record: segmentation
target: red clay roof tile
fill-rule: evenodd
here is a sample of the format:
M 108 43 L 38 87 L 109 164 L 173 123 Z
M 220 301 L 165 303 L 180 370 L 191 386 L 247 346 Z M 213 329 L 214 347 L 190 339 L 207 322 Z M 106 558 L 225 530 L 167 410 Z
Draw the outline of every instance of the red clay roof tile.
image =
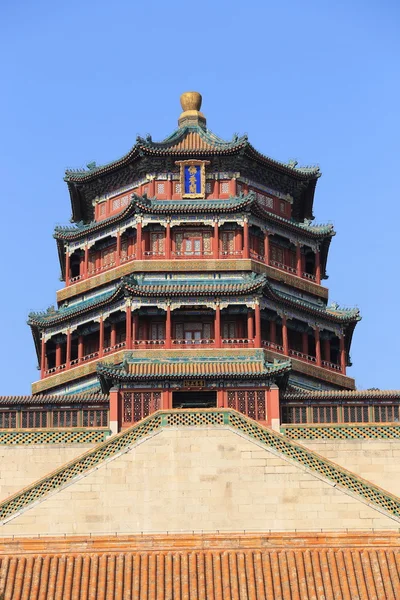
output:
M 201 536 L 159 536 L 96 538 L 33 540 L 0 540 L 0 593 L 4 592 L 4 600 L 95 600 L 140 600 L 326 600 L 332 598 L 370 600 L 398 600 L 400 596 L 400 537 L 392 535 L 311 535 L 294 533 L 269 536 L 234 535 L 205 537 Z M 36 553 L 39 546 L 46 552 Z

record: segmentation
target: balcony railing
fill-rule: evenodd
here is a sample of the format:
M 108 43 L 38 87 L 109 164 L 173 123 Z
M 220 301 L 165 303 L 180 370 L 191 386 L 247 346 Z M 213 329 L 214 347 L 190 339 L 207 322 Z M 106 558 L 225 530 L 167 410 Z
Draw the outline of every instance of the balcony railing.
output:
M 224 338 L 223 337 L 222 342 L 223 347 L 236 348 L 250 347 L 254 347 L 254 339 L 242 338 Z
M 316 281 L 316 279 L 315 275 L 305 272 L 303 272 L 302 275 L 303 278 L 308 279 L 312 281 Z
M 243 256 L 243 252 L 241 251 L 223 251 L 219 253 L 219 258 L 223 259 L 238 258 L 242 258 Z
M 171 252 L 171 256 L 174 258 L 179 259 L 187 259 L 196 258 L 209 259 L 213 257 L 213 253 L 208 251 L 192 251 L 190 252 Z
M 206 346 L 213 347 L 215 343 L 215 339 L 188 339 L 190 340 L 182 339 L 173 339 L 172 341 L 172 345 L 179 346 L 185 348 L 185 347 L 202 346 Z
M 127 342 L 123 341 L 113 346 L 105 347 L 103 353 L 106 354 L 107 354 L 118 351 L 119 350 L 126 347 L 126 343 Z
M 280 353 L 283 353 L 284 349 L 283 346 L 280 345 L 274 342 L 268 341 L 266 340 L 262 340 L 262 346 L 270 349 Z
M 161 339 L 155 339 L 153 340 L 136 340 L 132 342 L 133 349 L 152 349 L 161 348 L 165 346 L 165 340 Z
M 281 270 L 283 270 L 293 274 L 296 275 L 297 273 L 296 269 L 283 263 L 270 259 L 270 260 L 269 264 Z
M 127 262 L 136 258 L 136 254 L 134 253 L 130 254 L 128 254 L 122 257 L 121 256 L 120 262 L 122 263 Z
M 165 252 L 143 251 L 143 259 L 147 260 L 148 259 L 157 259 L 161 257 L 165 257 Z
M 80 358 L 75 358 L 70 361 L 69 368 L 101 358 L 101 356 L 108 355 L 121 350 L 127 348 L 126 339 L 112 346 L 108 346 L 104 348 L 102 353 L 95 351 L 85 355 Z M 215 339 L 172 339 L 171 344 L 172 348 L 188 349 L 200 348 L 216 348 Z M 238 348 L 255 348 L 255 340 L 248 338 L 221 338 L 221 343 L 220 347 L 225 349 Z M 134 350 L 151 349 L 161 349 L 166 347 L 166 339 L 153 339 L 151 340 L 133 340 L 130 349 Z M 289 349 L 289 356 L 293 357 L 299 360 L 316 365 L 317 361 L 316 357 L 307 354 L 294 349 Z M 261 346 L 284 355 L 284 349 L 282 345 L 268 340 L 261 340 Z M 67 364 L 64 363 L 56 367 L 52 367 L 44 371 L 43 377 L 49 377 L 67 369 Z M 322 368 L 328 369 L 337 372 L 342 372 L 341 365 L 322 359 L 321 364 Z
M 341 371 L 341 366 L 335 363 L 330 362 L 328 361 L 322 360 L 322 366 L 325 368 L 336 371 Z
M 289 349 L 289 355 L 303 361 L 316 363 L 316 357 L 315 357 L 293 349 Z
M 256 260 L 261 261 L 259 262 L 264 262 L 264 256 L 257 253 L 253 250 L 250 249 L 249 254 L 250 254 L 250 258 Z

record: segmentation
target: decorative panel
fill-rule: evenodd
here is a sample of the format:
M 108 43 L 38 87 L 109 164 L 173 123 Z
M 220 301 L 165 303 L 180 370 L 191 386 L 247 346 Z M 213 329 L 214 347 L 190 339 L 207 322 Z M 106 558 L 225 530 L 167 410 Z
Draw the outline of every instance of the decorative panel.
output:
M 122 422 L 123 426 L 127 426 L 139 421 L 161 408 L 161 392 L 144 391 L 140 392 L 123 392 L 123 409 Z
M 228 391 L 228 407 L 236 410 L 255 420 L 266 421 L 265 390 L 240 390 L 238 391 Z

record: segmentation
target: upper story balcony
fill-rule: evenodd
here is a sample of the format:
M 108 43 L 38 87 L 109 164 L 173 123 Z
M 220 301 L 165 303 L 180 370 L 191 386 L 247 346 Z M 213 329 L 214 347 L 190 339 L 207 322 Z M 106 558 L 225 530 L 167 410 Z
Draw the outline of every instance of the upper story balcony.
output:
M 189 308 L 158 310 L 144 308 L 134 311 L 128 306 L 123 310 L 118 310 L 106 317 L 91 321 L 48 338 L 42 338 L 41 375 L 43 379 L 67 370 L 106 358 L 123 350 L 203 350 L 214 348 L 226 350 L 260 348 L 318 367 L 344 375 L 346 374 L 346 354 L 344 337 L 319 328 L 312 329 L 306 322 L 278 315 L 267 309 L 260 309 L 259 304 L 253 309 L 243 305 L 221 309 L 218 304 L 214 310 L 205 308 L 195 311 Z
M 122 233 L 116 232 L 115 237 L 110 236 L 97 241 L 90 246 L 66 254 L 66 285 L 70 286 L 80 281 L 89 279 L 132 261 L 167 261 L 198 260 L 251 259 L 257 261 L 298 278 L 308 280 L 320 286 L 321 280 L 321 260 L 319 250 L 304 243 L 295 244 L 283 236 L 262 231 L 259 227 L 245 223 L 242 227 L 235 223 L 226 223 L 220 226 L 216 222 L 214 227 L 200 226 L 174 226 L 148 225 L 143 227 L 139 221 L 135 228 L 131 227 Z

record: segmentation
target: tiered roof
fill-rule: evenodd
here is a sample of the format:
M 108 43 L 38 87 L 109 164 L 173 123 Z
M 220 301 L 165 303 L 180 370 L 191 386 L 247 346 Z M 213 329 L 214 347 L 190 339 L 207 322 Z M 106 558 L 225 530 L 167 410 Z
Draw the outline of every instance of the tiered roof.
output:
M 122 364 L 116 365 L 101 362 L 96 369 L 104 391 L 108 391 L 113 384 L 123 382 L 136 382 L 144 380 L 172 380 L 184 378 L 189 379 L 253 379 L 274 380 L 289 373 L 291 366 L 291 360 L 279 361 L 272 363 L 265 362 L 264 350 L 258 349 L 244 355 L 240 353 L 235 356 L 209 356 L 204 353 L 196 356 L 168 357 L 159 356 L 152 358 L 136 358 L 134 352 L 127 356 Z
M 188 279 L 184 284 L 179 281 L 167 280 L 161 283 L 155 283 L 149 284 L 140 279 L 130 276 L 121 279 L 120 283 L 112 290 L 70 306 L 66 303 L 57 310 L 49 309 L 45 312 L 30 312 L 28 321 L 30 325 L 42 328 L 56 324 L 92 310 L 107 306 L 124 295 L 143 297 L 195 297 L 212 295 L 218 297 L 241 296 L 263 292 L 265 297 L 290 307 L 304 310 L 309 313 L 337 323 L 355 323 L 361 319 L 358 308 L 346 309 L 334 306 L 318 306 L 314 303 L 294 296 L 277 289 L 268 279 L 266 275 L 253 275 L 243 276 L 234 281 L 214 280 L 207 282 Z
M 53 537 L 41 540 L 33 539 L 0 539 L 0 567 L 2 575 L 0 582 L 0 595 L 4 592 L 6 598 L 19 597 L 43 598 L 53 596 L 55 590 L 63 590 L 75 598 L 102 598 L 106 600 L 139 598 L 146 600 L 157 598 L 195 598 L 247 600 L 314 598 L 357 598 L 364 600 L 375 598 L 397 598 L 399 587 L 400 540 L 398 534 L 381 534 L 297 533 L 277 534 L 237 534 L 122 536 L 82 536 L 70 538 Z
M 132 149 L 124 157 L 99 167 L 94 163 L 88 165 L 88 170 L 67 170 L 65 176 L 71 195 L 73 220 L 89 222 L 93 215 L 92 200 L 104 191 L 109 192 L 111 188 L 115 189 L 133 180 L 134 173 L 142 171 L 140 163 L 148 166 L 148 158 L 182 159 L 191 158 L 236 157 L 244 164 L 250 162 L 270 171 L 287 185 L 290 179 L 292 190 L 297 190 L 302 199 L 294 211 L 299 218 L 311 218 L 313 198 L 316 182 L 321 174 L 318 166 L 306 167 L 298 167 L 296 162 L 283 163 L 272 159 L 258 152 L 249 142 L 247 136 L 234 136 L 231 142 L 224 141 L 209 130 L 196 124 L 179 128 L 161 142 L 154 142 L 150 135 L 146 138 L 138 137 Z

